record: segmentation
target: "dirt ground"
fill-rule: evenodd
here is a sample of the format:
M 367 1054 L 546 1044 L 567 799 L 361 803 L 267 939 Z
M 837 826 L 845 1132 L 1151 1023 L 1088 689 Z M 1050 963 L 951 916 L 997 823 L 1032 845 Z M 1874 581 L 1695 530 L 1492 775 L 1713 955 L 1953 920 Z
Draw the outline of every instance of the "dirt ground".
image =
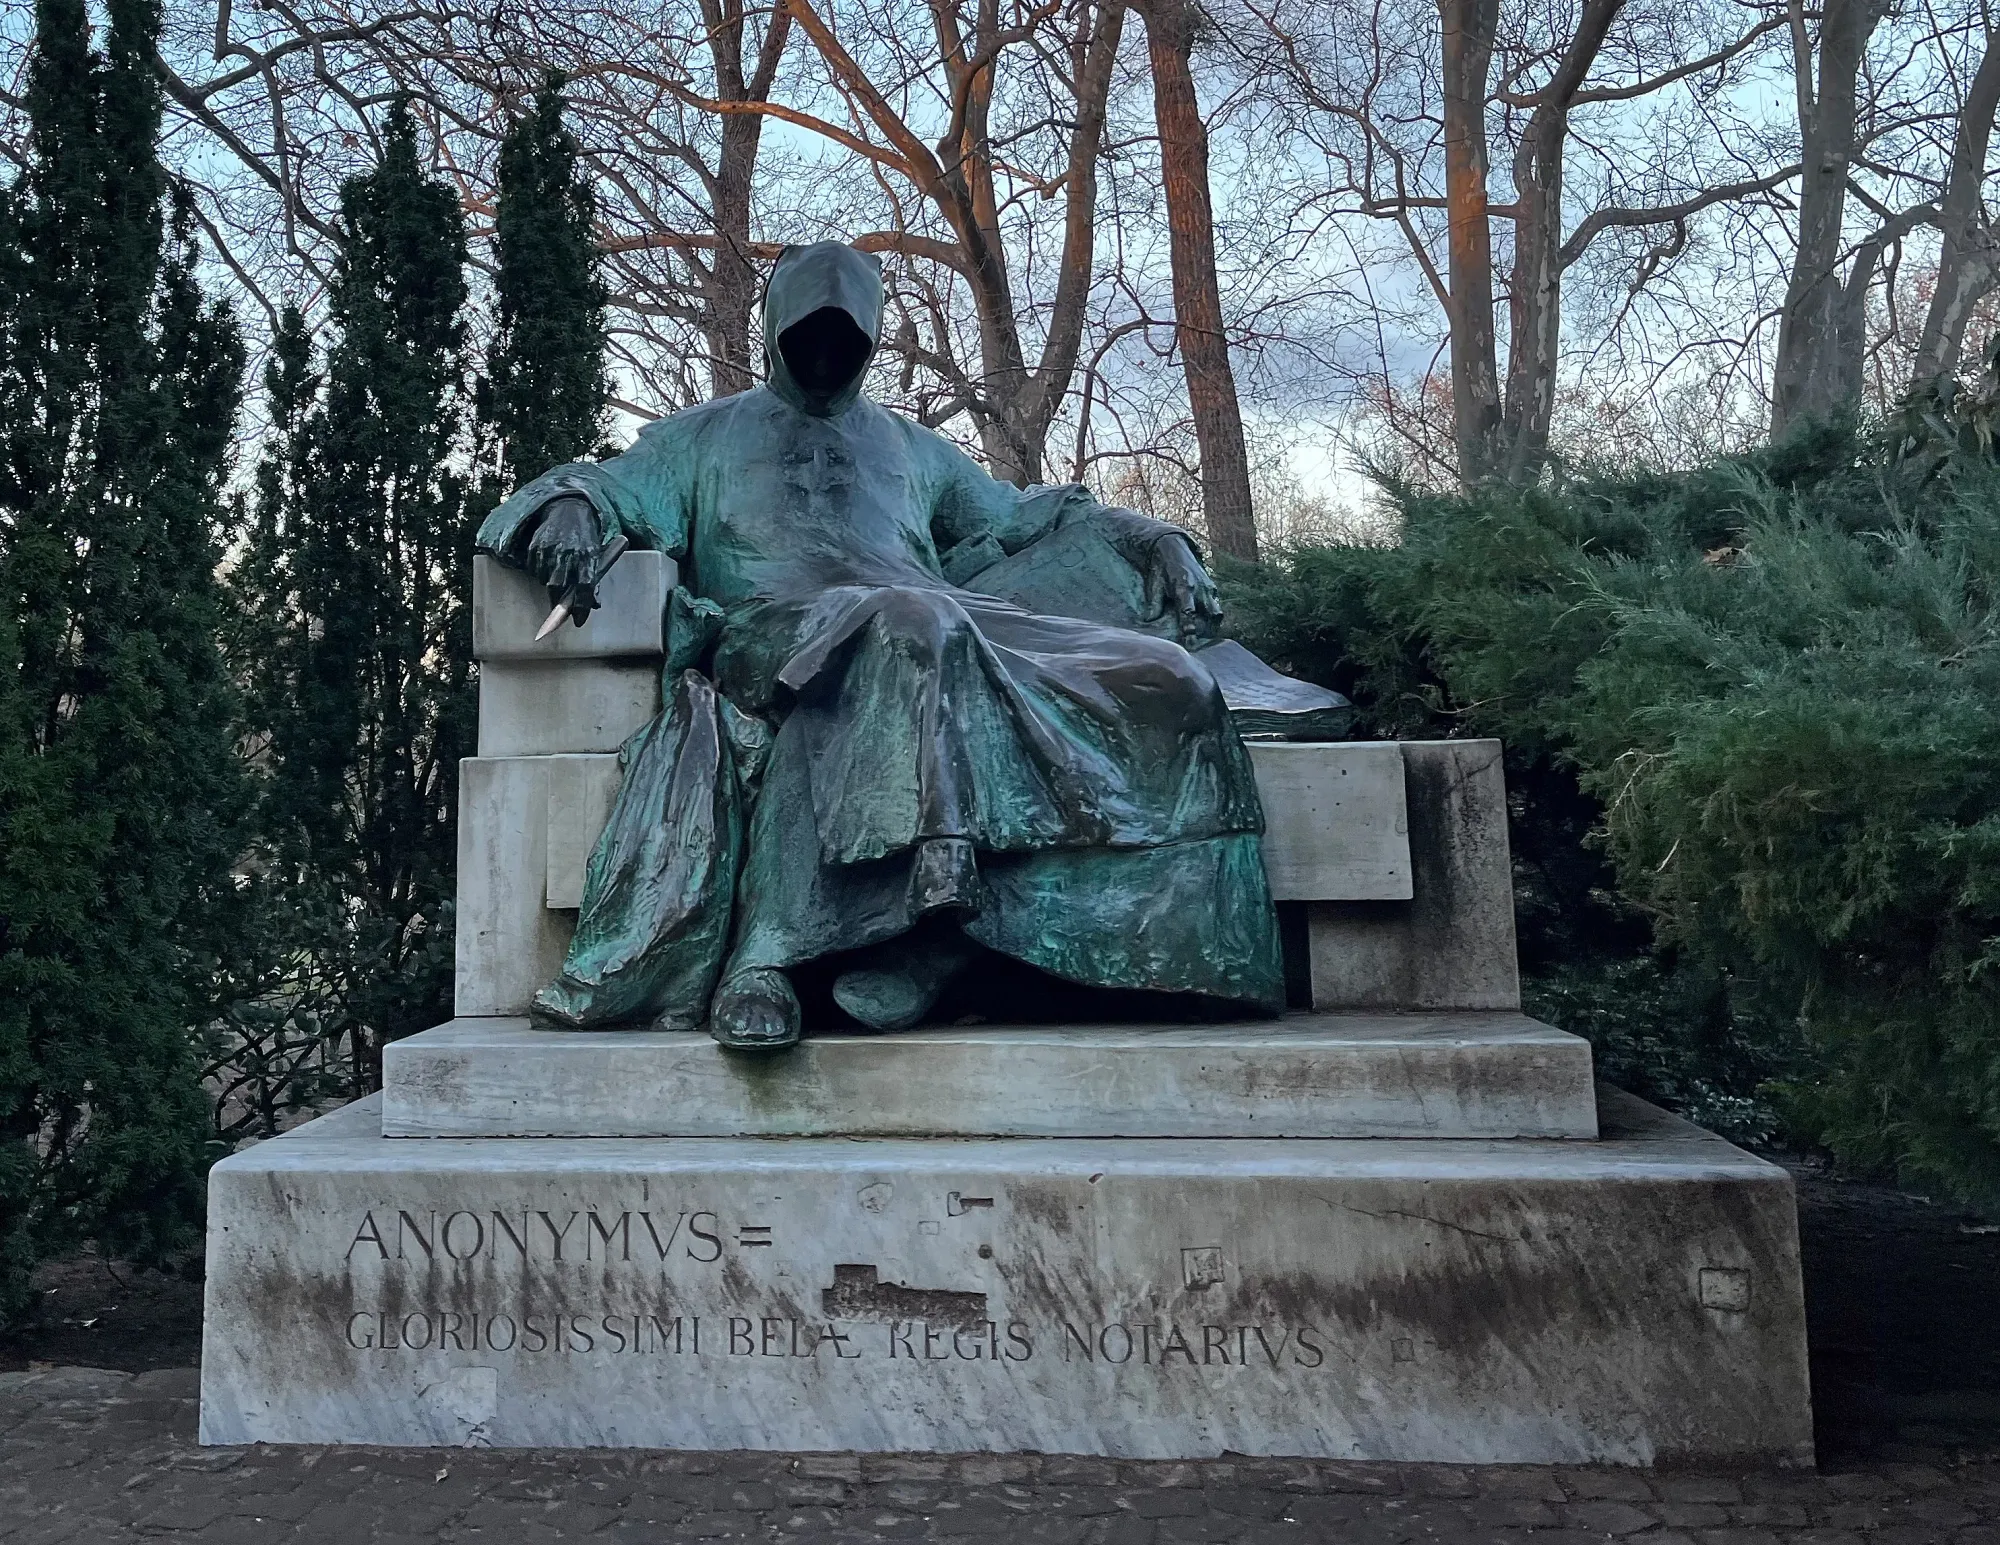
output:
M 1819 1452 L 1823 1465 L 1902 1460 L 1959 1463 L 2000 1460 L 2000 1227 L 1889 1187 L 1840 1179 L 1813 1164 L 1792 1164 L 1798 1187 Z M 134 1270 L 88 1256 L 44 1267 L 38 1282 L 41 1298 L 35 1322 L 0 1341 L 0 1372 L 37 1365 L 102 1367 L 135 1372 L 193 1366 L 198 1360 L 202 1289 L 196 1276 Z

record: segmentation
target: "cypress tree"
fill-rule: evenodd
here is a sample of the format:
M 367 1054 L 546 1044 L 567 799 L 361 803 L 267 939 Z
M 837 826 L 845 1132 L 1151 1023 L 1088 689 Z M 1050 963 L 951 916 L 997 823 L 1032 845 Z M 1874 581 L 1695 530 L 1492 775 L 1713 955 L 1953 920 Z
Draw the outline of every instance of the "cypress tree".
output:
M 215 1129 L 224 1142 L 278 1135 L 293 1114 L 310 1111 L 351 1088 L 342 1002 L 352 925 L 340 886 L 303 874 L 293 797 L 297 791 L 274 751 L 279 729 L 296 711 L 299 678 L 313 627 L 300 596 L 299 551 L 306 539 L 305 502 L 314 484 L 313 438 L 320 383 L 312 339 L 303 312 L 294 304 L 284 307 L 263 374 L 266 427 L 254 472 L 246 538 L 226 580 L 236 605 L 229 619 L 228 652 L 245 703 L 243 743 L 257 802 L 241 900 L 249 915 L 237 953 L 238 983 L 214 1029 L 208 1058 L 216 1071 Z
M 473 751 L 476 707 L 471 691 L 469 594 L 472 529 L 462 465 L 466 448 L 464 229 L 452 189 L 423 171 L 409 109 L 393 108 L 379 166 L 344 184 L 323 399 L 264 464 L 256 536 L 272 670 L 263 694 L 271 770 L 266 815 L 279 887 L 297 900 L 295 921 L 311 938 L 315 971 L 331 982 L 324 1034 L 345 1044 L 351 1093 L 377 1085 L 382 1043 L 450 1017 L 456 762 Z M 289 327 L 280 341 L 281 411 L 299 421 L 311 392 L 303 328 Z
M 207 1123 L 193 1032 L 213 1014 L 228 938 L 243 788 L 233 743 L 234 701 L 216 644 L 223 613 L 214 574 L 230 509 L 223 490 L 244 358 L 232 320 L 200 294 L 188 206 L 168 199 L 156 153 L 161 107 L 158 0 L 109 0 L 107 48 L 95 56 L 80 0 L 39 0 L 28 98 L 27 169 L 0 200 L 0 864 L 0 1319 L 20 1307 L 33 1256 L 93 1236 L 114 1252 L 155 1259 L 198 1238 Z
M 559 463 L 590 454 L 602 441 L 607 401 L 605 294 L 593 229 L 595 194 L 579 163 L 576 142 L 564 127 L 560 76 L 536 96 L 532 112 L 514 125 L 501 145 L 496 229 L 499 329 L 488 360 L 490 422 L 500 442 L 500 461 L 505 483 L 514 487 Z

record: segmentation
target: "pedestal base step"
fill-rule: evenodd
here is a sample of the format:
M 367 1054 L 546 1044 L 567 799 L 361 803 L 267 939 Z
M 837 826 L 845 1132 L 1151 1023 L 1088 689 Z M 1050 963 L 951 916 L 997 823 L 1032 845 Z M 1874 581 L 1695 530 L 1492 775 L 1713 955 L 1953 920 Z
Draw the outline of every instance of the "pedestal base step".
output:
M 778 1057 L 732 1055 L 700 1032 L 545 1032 L 524 1019 L 462 1018 L 385 1047 L 383 1129 L 386 1136 L 931 1136 L 1593 1138 L 1597 1132 L 1589 1043 L 1516 1013 L 1324 1014 L 1237 1025 L 935 1029 L 897 1034 L 816 1037 Z
M 201 1429 L 202 1441 L 1085 1453 L 1150 1459 L 1243 1454 L 1504 1463 L 1811 1462 L 1804 1328 L 1791 1183 L 1785 1173 L 1638 1101 L 1604 1091 L 1605 1142 L 606 1139 L 592 1142 L 383 1139 L 373 1099 L 224 1160 L 211 1174 Z

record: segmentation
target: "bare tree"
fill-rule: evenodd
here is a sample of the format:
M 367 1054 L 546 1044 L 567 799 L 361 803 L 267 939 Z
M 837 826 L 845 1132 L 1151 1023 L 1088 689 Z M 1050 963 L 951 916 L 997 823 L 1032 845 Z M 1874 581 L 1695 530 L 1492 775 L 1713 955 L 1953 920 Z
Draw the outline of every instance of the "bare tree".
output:
M 1713 207 L 1768 193 L 1796 173 L 1796 167 L 1731 167 L 1731 153 L 1716 135 L 1697 154 L 1660 155 L 1646 145 L 1629 166 L 1613 152 L 1620 132 L 1607 113 L 1646 127 L 1633 104 L 1650 105 L 1655 140 L 1694 129 L 1782 20 L 1755 16 L 1740 22 L 1717 7 L 1678 12 L 1632 0 L 1588 0 L 1511 14 L 1496 0 L 1438 0 L 1431 26 L 1379 0 L 1348 5 L 1330 32 L 1321 7 L 1274 1 L 1261 13 L 1275 48 L 1270 67 L 1312 112 L 1301 126 L 1321 147 L 1337 183 L 1340 212 L 1393 226 L 1447 321 L 1456 459 L 1461 479 L 1533 477 L 1547 456 L 1563 350 L 1563 280 L 1599 240 L 1616 231 L 1657 232 L 1630 269 L 1632 295 L 1657 278 L 1685 249 L 1689 222 Z M 1595 164 L 1590 186 L 1579 189 L 1569 175 L 1580 111 L 1594 116 L 1584 142 Z M 1493 197 L 1492 156 L 1496 138 L 1503 150 L 1512 197 Z M 1656 101 L 1674 91 L 1693 106 L 1666 117 Z M 1505 376 L 1495 302 L 1506 301 Z

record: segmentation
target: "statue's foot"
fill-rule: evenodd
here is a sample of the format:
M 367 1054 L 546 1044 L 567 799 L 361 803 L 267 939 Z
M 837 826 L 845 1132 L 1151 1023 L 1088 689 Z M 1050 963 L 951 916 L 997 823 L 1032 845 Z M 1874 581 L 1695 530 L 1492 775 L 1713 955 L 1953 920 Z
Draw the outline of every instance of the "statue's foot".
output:
M 976 957 L 977 949 L 960 934 L 940 938 L 894 940 L 873 965 L 846 970 L 834 982 L 833 995 L 840 1008 L 863 1025 L 878 1031 L 895 1031 L 915 1026 L 931 1010 L 947 985 Z
M 797 1044 L 801 1033 L 801 1010 L 797 996 L 783 972 L 773 969 L 754 969 L 732 976 L 718 988 L 710 1005 L 709 1034 L 724 1047 L 739 1050 L 781 1050 Z

